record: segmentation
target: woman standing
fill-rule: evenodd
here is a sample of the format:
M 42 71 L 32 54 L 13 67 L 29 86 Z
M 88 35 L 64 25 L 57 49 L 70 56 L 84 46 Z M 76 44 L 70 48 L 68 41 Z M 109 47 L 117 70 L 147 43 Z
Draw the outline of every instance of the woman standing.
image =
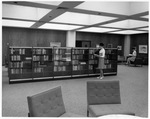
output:
M 103 43 L 100 43 L 99 47 L 100 45 L 100 48 L 99 55 L 95 54 L 94 55 L 98 57 L 99 57 L 99 62 L 98 67 L 100 70 L 100 76 L 96 78 L 98 78 L 103 79 L 104 77 L 103 73 L 104 65 L 105 52 L 104 45 Z

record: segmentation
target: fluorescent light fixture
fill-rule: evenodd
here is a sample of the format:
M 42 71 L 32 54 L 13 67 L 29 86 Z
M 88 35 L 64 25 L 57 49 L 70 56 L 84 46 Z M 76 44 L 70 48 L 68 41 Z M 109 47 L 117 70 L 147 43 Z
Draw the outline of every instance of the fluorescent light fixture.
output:
M 147 16 L 140 16 L 143 18 L 148 18 L 149 20 L 149 15 L 145 15 Z
M 148 22 L 146 21 L 132 20 L 124 20 L 122 21 L 116 22 L 103 25 L 100 26 L 111 27 L 113 27 L 116 28 L 114 27 L 119 28 L 133 28 L 137 27 L 148 26 Z
M 123 31 L 111 32 L 109 33 L 118 34 L 134 34 L 147 33 L 147 31 L 141 31 L 129 30 L 125 30 Z
M 52 20 L 52 22 L 67 23 L 77 24 L 84 25 L 90 25 L 103 22 L 114 19 L 117 19 L 113 17 L 109 17 L 94 15 L 90 15 L 78 13 L 67 12 L 63 14 Z
M 49 12 L 52 10 L 48 9 L 38 8 L 32 7 L 28 7 L 16 5 L 2 4 L 2 17 L 7 18 L 14 18 L 18 19 L 33 20 L 38 20 L 42 18 L 44 16 Z
M 59 30 L 71 30 L 82 27 L 82 26 L 69 25 L 59 24 L 45 23 L 45 24 L 39 27 L 40 28 L 46 29 Z
M 150 27 L 145 27 L 147 28 L 141 28 L 137 30 L 147 30 L 148 32 L 149 28 Z
M 49 5 L 56 5 L 56 6 L 62 3 L 62 1 L 33 1 L 31 2 L 38 3 Z
M 117 14 L 121 14 L 128 15 L 129 13 L 129 2 L 119 2 L 115 1 L 117 2 L 111 1 L 113 2 L 109 1 L 104 2 L 106 1 L 87 1 L 85 2 L 84 2 L 76 7 L 75 8 L 83 9 L 88 10 L 103 12 L 113 13 Z
M 77 31 L 88 32 L 94 32 L 101 33 L 110 31 L 119 30 L 117 29 L 113 29 L 105 28 L 91 27 L 89 28 L 87 28 L 79 30 Z
M 3 18 L 2 22 L 2 26 L 6 26 L 15 27 L 28 27 L 32 26 L 35 22 L 22 21 L 12 20 L 4 20 Z
M 149 25 L 148 21 L 144 21 L 134 20 L 128 20 L 129 22 L 129 28 L 133 28 L 137 27 L 148 26 Z

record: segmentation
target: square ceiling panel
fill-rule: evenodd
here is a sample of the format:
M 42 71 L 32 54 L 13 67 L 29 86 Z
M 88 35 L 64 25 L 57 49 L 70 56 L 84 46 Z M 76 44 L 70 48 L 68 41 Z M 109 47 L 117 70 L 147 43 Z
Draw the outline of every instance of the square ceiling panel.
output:
M 90 15 L 78 13 L 67 12 L 63 14 L 52 20 L 52 22 L 67 23 L 77 24 L 82 25 L 90 25 L 94 24 L 99 23 L 110 20 L 115 19 L 114 17 L 107 17 L 94 15 Z
M 125 30 L 123 31 L 111 32 L 109 33 L 118 34 L 134 34 L 147 33 L 147 31 L 141 31 L 129 30 Z
M 148 26 L 148 22 L 144 21 L 134 20 L 124 20 L 122 21 L 116 22 L 103 25 L 100 26 L 103 26 L 108 27 L 121 28 L 135 28 L 144 26 Z
M 89 28 L 87 28 L 79 30 L 77 31 L 90 32 L 96 32 L 101 33 L 110 31 L 119 30 L 117 29 L 113 29 L 105 28 L 91 27 Z
M 46 9 L 31 7 L 27 7 L 23 6 L 15 5 L 2 4 L 2 17 L 5 18 L 11 18 L 18 19 L 33 20 L 38 20 L 48 13 L 48 12 L 52 11 L 50 9 Z
M 24 27 L 28 28 L 34 24 L 35 22 L 19 21 L 15 20 L 2 20 L 2 26 L 6 26 L 15 27 Z
M 71 30 L 82 27 L 82 26 L 69 25 L 57 24 L 47 23 L 43 25 L 38 28 L 48 29 L 59 30 Z
M 107 1 L 109 2 L 105 1 L 107 2 L 101 1 L 87 1 L 85 2 L 84 2 L 76 7 L 75 8 L 87 10 L 102 12 L 112 13 L 119 14 L 128 15 L 129 13 L 129 2 L 121 2 Z
M 130 9 L 129 7 L 130 10 L 129 15 L 137 14 L 140 13 L 144 12 L 149 11 L 149 2 L 143 1 L 138 1 L 140 2 L 137 1 L 135 2 L 129 2 Z
M 55 5 L 56 6 L 62 3 L 62 1 L 33 1 L 31 2 L 38 3 L 49 5 Z

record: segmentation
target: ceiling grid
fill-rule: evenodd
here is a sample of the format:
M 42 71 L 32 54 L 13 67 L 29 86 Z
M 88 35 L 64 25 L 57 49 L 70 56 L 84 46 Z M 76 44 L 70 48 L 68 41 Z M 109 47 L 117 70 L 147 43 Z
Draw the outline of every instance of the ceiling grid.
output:
M 149 23 L 148 25 L 149 15 L 149 2 L 143 1 L 144 2 L 133 1 L 121 2 L 113 1 L 109 2 L 95 1 L 31 1 L 33 2 L 27 1 L 3 1 L 2 4 L 2 26 L 20 27 L 31 28 L 43 29 L 62 30 L 74 30 L 80 32 L 90 32 L 101 33 L 124 34 L 131 34 L 144 33 L 148 33 L 149 29 Z

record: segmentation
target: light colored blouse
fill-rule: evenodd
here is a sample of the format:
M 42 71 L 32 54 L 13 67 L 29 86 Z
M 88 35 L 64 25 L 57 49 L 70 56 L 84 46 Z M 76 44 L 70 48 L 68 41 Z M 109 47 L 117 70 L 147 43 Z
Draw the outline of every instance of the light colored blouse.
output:
M 100 57 L 104 58 L 105 56 L 105 49 L 103 47 L 99 52 Z
M 135 50 L 134 50 L 132 54 L 132 56 L 135 56 L 135 58 L 137 54 Z

